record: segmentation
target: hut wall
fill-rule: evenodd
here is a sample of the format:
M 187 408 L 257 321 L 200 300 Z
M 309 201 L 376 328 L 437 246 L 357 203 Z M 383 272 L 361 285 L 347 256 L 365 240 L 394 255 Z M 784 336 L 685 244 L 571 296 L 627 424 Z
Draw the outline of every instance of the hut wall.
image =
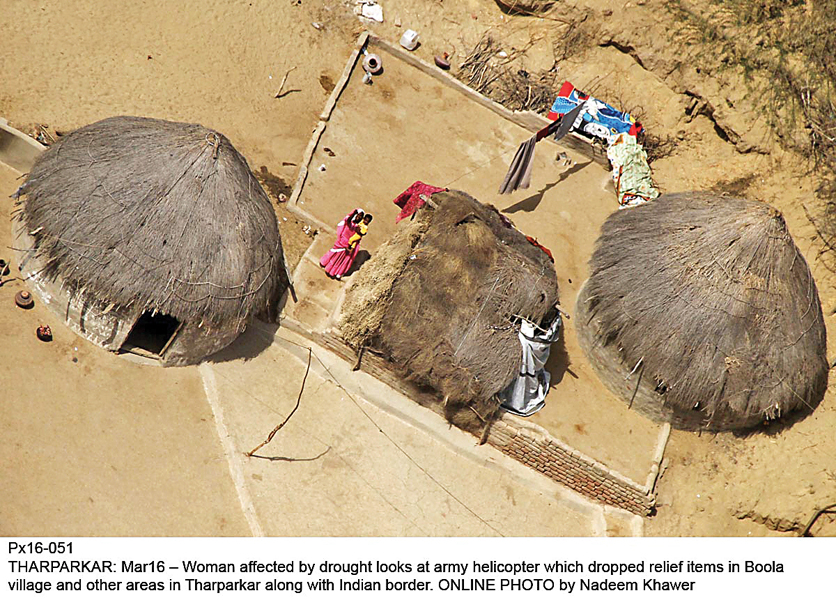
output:
M 34 242 L 20 221 L 15 221 L 15 237 L 18 250 L 18 262 L 22 274 L 41 300 L 75 332 L 94 343 L 112 351 L 119 350 L 137 318 L 137 313 L 114 309 L 107 311 L 101 304 L 86 296 L 83 290 L 74 294 L 70 293 L 60 277 L 50 281 L 39 275 L 44 267 L 43 261 L 33 252 Z
M 586 281 L 578 294 L 575 319 L 579 342 L 599 378 L 618 399 L 626 401 L 633 398 L 630 408 L 657 422 L 667 422 L 678 429 L 691 430 L 698 430 L 706 427 L 705 416 L 701 411 L 685 412 L 663 404 L 662 398 L 654 389 L 653 378 L 646 373 L 641 373 L 641 365 L 629 378 L 625 376 L 632 371 L 635 365 L 624 365 L 613 345 L 604 345 L 600 332 L 601 328 L 596 319 L 590 316 L 586 309 L 588 305 Z M 723 424 L 730 428 L 751 426 L 746 420 L 734 422 L 726 419 Z
M 0 161 L 12 168 L 22 173 L 26 173 L 30 171 L 34 163 L 45 147 L 33 139 L 19 131 L 9 126 L 5 119 L 0 118 Z
M 180 366 L 198 363 L 210 355 L 223 349 L 235 340 L 240 334 L 237 328 L 233 327 L 222 329 L 217 328 L 201 327 L 197 324 L 185 323 L 161 358 L 161 362 L 166 366 Z
M 25 230 L 21 222 L 16 220 L 14 226 L 20 269 L 28 284 L 41 300 L 75 332 L 93 343 L 113 352 L 120 350 L 142 311 L 141 307 L 127 311 L 114 308 L 108 311 L 96 300 L 85 295 L 84 290 L 72 295 L 59 276 L 54 280 L 49 280 L 39 275 L 45 266 L 40 258 L 33 252 L 34 240 Z M 161 363 L 166 366 L 177 366 L 194 364 L 227 346 L 238 337 L 239 331 L 235 326 L 221 329 L 185 323 L 161 358 Z

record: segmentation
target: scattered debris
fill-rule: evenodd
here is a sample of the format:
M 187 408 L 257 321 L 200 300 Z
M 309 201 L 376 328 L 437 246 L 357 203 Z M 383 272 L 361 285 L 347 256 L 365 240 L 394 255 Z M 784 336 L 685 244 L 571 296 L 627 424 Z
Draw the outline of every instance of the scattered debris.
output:
M 40 325 L 36 331 L 36 335 L 41 341 L 48 342 L 52 341 L 53 337 L 52 335 L 51 328 L 47 325 Z
M 315 29 L 320 30 L 322 29 L 322 24 L 318 22 L 312 22 L 312 25 Z
M 329 155 L 331 157 L 335 157 L 336 155 L 334 151 L 330 148 L 328 147 L 324 147 L 323 149 L 325 153 Z
M 284 87 L 289 75 L 292 71 L 296 69 L 296 66 L 289 69 L 285 74 L 282 79 L 280 83 L 279 88 L 274 97 L 278 99 L 292 92 L 298 90 L 290 90 L 284 91 Z M 269 77 L 272 79 L 272 76 Z
M 28 135 L 40 143 L 45 146 L 50 146 L 56 141 L 54 136 L 49 132 L 49 125 L 43 124 L 36 124 L 32 126 L 31 131 Z M 55 135 L 59 135 L 57 131 Z
M 434 60 L 435 64 L 440 68 L 445 70 L 449 70 L 451 66 L 449 60 L 449 53 L 445 52 L 441 55 L 435 55 Z
M 280 203 L 283 203 L 287 201 L 289 199 L 288 198 L 284 193 L 280 193 L 277 198 Z
M 394 22 L 394 26 L 398 28 L 399 28 L 403 25 L 402 24 L 400 17 L 396 17 Z
M 9 264 L 4 259 L 0 259 L 0 277 L 2 277 L 8 275 L 10 271 Z
M 419 35 L 415 30 L 407 29 L 404 33 L 400 40 L 400 45 L 406 49 L 412 51 L 416 49 L 419 43 Z
M 515 49 L 502 58 L 499 44 L 491 35 L 485 34 L 465 58 L 455 73 L 455 77 L 476 91 L 485 95 L 512 110 L 529 110 L 541 113 L 546 112 L 551 106 L 557 87 L 558 72 L 554 70 L 534 74 L 514 67 L 513 62 L 526 52 L 527 48 Z
M 363 18 L 381 23 L 384 21 L 383 12 L 383 8 L 374 0 L 356 0 L 356 5 L 354 9 L 355 14 Z
M 321 164 L 318 169 L 321 172 L 325 172 L 326 170 L 326 166 L 325 164 Z
M 504 13 L 511 15 L 517 15 L 532 16 L 545 14 L 554 6 L 556 0 L 495 0 L 496 3 Z
M 18 292 L 15 296 L 14 300 L 16 305 L 21 308 L 26 309 L 30 309 L 34 304 L 34 300 L 29 292 L 24 290 Z

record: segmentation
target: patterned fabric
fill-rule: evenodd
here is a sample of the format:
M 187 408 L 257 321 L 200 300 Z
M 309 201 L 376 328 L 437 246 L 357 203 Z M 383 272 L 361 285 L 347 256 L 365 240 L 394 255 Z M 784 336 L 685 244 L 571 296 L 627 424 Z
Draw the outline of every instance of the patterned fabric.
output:
M 555 262 L 553 256 L 550 250 L 544 246 L 539 243 L 536 239 L 530 236 L 526 236 L 526 239 L 529 243 L 538 248 L 542 251 L 547 255 L 551 262 Z
M 411 216 L 426 203 L 421 197 L 422 194 L 428 197 L 437 192 L 446 191 L 446 188 L 437 187 L 424 183 L 420 181 L 416 181 L 396 198 L 392 201 L 402 209 L 396 219 L 396 223 Z
M 607 154 L 613 169 L 612 175 L 620 208 L 635 206 L 656 198 L 661 194 L 655 187 L 645 151 L 633 136 L 622 134 L 614 138 L 607 150 Z
M 580 133 L 606 141 L 610 136 L 625 133 L 634 137 L 642 131 L 642 126 L 630 114 L 621 111 L 576 89 L 570 82 L 566 81 L 561 88 L 547 117 L 553 121 L 568 113 L 582 103 L 586 105 L 579 123 L 574 129 Z

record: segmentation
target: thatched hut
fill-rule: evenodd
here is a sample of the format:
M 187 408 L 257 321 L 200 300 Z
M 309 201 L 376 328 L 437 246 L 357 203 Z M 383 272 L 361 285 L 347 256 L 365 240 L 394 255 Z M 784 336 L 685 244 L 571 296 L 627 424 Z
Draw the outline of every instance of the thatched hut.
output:
M 747 428 L 799 411 L 811 411 L 822 399 L 827 381 L 826 334 L 816 285 L 804 258 L 795 245 L 780 212 L 763 203 L 699 193 L 665 195 L 651 203 L 614 213 L 604 224 L 590 264 L 590 275 L 578 297 L 576 312 L 580 342 L 602 380 L 621 398 L 646 415 L 684 429 L 729 430 Z
M 484 205 L 461 191 L 434 193 L 429 204 L 420 209 L 412 221 L 402 223 L 396 233 L 357 274 L 343 305 L 340 328 L 344 340 L 356 349 L 365 348 L 383 356 L 404 379 L 429 392 L 450 420 L 466 428 L 494 414 L 498 403 L 492 398 L 520 374 L 521 347 L 518 335 L 520 317 L 537 324 L 555 315 L 558 292 L 556 272 L 548 254 L 532 244 L 492 206 Z
M 157 356 L 166 365 L 195 363 L 232 342 L 257 313 L 271 314 L 287 284 L 281 241 L 273 207 L 243 158 L 223 135 L 198 125 L 131 117 L 114 117 L 86 126 L 65 136 L 40 156 L 19 192 L 15 223 L 21 270 L 42 298 L 79 334 L 112 351 L 134 349 Z

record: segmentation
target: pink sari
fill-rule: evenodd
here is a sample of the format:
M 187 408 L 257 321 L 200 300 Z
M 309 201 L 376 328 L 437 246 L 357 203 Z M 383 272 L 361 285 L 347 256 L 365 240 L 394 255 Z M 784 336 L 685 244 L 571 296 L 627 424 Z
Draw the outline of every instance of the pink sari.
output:
M 342 221 L 337 225 L 337 238 L 334 245 L 320 260 L 320 265 L 325 268 L 326 273 L 331 276 L 339 278 L 346 274 L 350 269 L 356 257 L 359 250 L 359 243 L 357 243 L 353 249 L 350 248 L 349 239 L 357 232 L 358 226 L 351 223 L 351 219 L 357 211 L 356 210 L 351 213 Z

